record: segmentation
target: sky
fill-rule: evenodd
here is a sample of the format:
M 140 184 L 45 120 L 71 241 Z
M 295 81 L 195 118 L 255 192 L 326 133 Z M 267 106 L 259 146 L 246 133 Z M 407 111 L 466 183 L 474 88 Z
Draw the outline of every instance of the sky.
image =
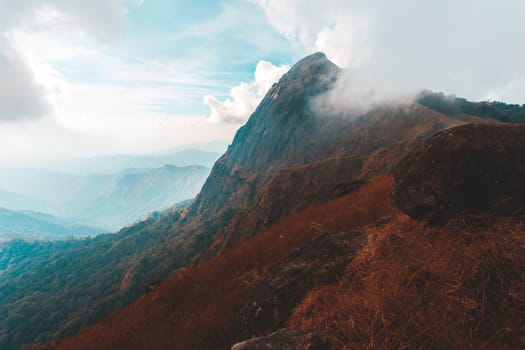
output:
M 269 87 L 299 59 L 312 52 L 323 51 L 333 62 L 348 70 L 352 91 L 363 90 L 362 86 L 389 94 L 409 93 L 424 88 L 451 93 L 474 100 L 496 100 L 525 104 L 525 46 L 521 43 L 525 33 L 525 2 L 518 0 L 431 0 L 427 1 L 405 0 L 233 0 L 227 1 L 183 0 L 0 0 L 0 162 L 4 164 L 45 159 L 113 154 L 148 153 L 171 149 L 187 144 L 216 140 L 231 140 L 235 132 L 249 117 Z

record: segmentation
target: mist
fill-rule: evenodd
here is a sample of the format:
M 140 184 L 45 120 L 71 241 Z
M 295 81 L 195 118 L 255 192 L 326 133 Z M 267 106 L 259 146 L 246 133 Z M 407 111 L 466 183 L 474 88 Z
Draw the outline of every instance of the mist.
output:
M 425 89 L 455 94 L 473 100 L 499 100 L 512 103 L 523 103 L 525 94 L 525 47 L 519 43 L 525 34 L 525 4 L 519 0 L 489 1 L 423 1 L 407 0 L 398 2 L 343 0 L 310 1 L 306 4 L 299 0 L 283 2 L 272 0 L 258 0 L 258 4 L 264 11 L 269 22 L 280 32 L 307 52 L 322 51 L 337 65 L 351 70 L 341 81 L 340 91 L 352 94 L 358 89 L 366 90 L 361 95 L 368 96 L 371 103 L 383 97 L 401 96 Z M 347 80 L 353 80 L 349 87 Z
M 310 102 L 310 107 L 316 115 L 327 116 L 333 116 L 356 117 L 376 108 L 384 106 L 399 107 L 408 105 L 415 101 L 421 89 L 413 88 L 397 89 L 383 84 L 379 81 L 373 81 L 365 72 L 358 70 L 342 70 L 330 90 L 313 98 Z

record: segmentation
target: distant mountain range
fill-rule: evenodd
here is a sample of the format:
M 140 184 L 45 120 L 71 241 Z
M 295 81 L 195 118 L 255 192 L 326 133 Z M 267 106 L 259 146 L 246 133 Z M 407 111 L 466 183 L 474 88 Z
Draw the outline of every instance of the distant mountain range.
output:
M 55 217 L 50 215 L 37 212 L 27 211 L 14 211 L 0 208 L 0 239 L 8 239 L 45 240 L 61 239 L 98 234 L 103 232 L 103 229 L 82 225 L 77 223 L 73 220 Z
M 0 167 L 0 206 L 12 210 L 27 210 L 48 213 L 55 216 L 74 218 L 86 225 L 100 227 L 110 231 L 135 222 L 150 212 L 167 209 L 178 202 L 191 199 L 197 194 L 209 173 L 210 168 L 220 155 L 217 151 L 225 150 L 228 144 L 224 141 L 212 141 L 206 143 L 191 145 L 165 153 L 142 155 L 118 155 L 66 160 L 58 163 L 37 164 L 33 167 Z
M 28 209 L 35 211 L 44 211 L 48 210 L 54 206 L 49 202 L 44 199 L 28 195 L 1 190 L 0 191 L 0 207 L 7 207 L 11 209 L 18 210 L 23 210 Z
M 230 140 L 210 140 L 212 141 L 203 142 L 188 144 L 171 149 L 171 151 L 161 152 L 159 153 L 169 153 L 181 151 L 185 150 L 194 149 L 222 154 L 226 151 L 231 142 Z
M 111 174 L 129 169 L 154 168 L 158 168 L 164 165 L 175 165 L 181 167 L 193 165 L 199 165 L 207 167 L 211 167 L 219 157 L 221 153 L 196 149 L 185 149 L 163 154 L 133 155 L 113 155 L 88 158 L 75 159 L 64 161 L 44 167 L 54 172 L 83 175 L 88 174 Z
M 181 166 L 165 165 L 158 168 L 127 169 L 113 174 L 98 174 L 82 175 L 66 174 L 44 170 L 26 169 L 0 169 L 0 187 L 10 191 L 0 191 L 0 206 L 15 210 L 29 210 L 43 212 L 58 216 L 75 218 L 83 223 L 103 228 L 107 230 L 115 230 L 142 218 L 151 211 L 165 209 L 178 202 L 192 198 L 197 194 L 211 169 L 203 166 Z

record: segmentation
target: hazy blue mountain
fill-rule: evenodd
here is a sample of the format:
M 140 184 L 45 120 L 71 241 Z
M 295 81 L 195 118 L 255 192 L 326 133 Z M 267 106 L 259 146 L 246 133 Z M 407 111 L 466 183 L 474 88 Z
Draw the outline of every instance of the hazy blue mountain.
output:
M 196 143 L 185 145 L 172 149 L 169 153 L 178 151 L 196 149 L 209 152 L 213 152 L 217 153 L 222 154 L 227 150 L 227 148 L 231 143 L 231 141 L 221 140 L 212 140 L 212 141 Z M 167 153 L 169 152 L 164 152 Z
M 120 155 L 100 156 L 89 158 L 85 158 L 68 160 L 46 166 L 45 168 L 57 172 L 68 174 L 91 174 L 95 173 L 106 174 L 110 174 L 126 170 L 132 168 L 158 168 L 164 165 L 169 164 L 179 166 L 201 165 L 210 168 L 222 153 L 203 150 L 195 148 L 178 150 L 168 153 L 161 153 L 153 155 Z
M 24 209 L 48 212 L 52 212 L 56 203 L 62 203 L 69 189 L 68 184 L 74 181 L 78 176 L 67 175 L 56 172 L 52 172 L 47 170 L 22 168 L 0 168 L 0 190 L 17 195 L 19 199 L 24 197 L 46 202 L 50 207 L 41 208 L 40 203 L 27 206 L 17 206 L 18 209 Z M 7 201 L 3 206 L 10 209 L 16 207 Z M 12 195 L 10 199 L 15 199 Z
M 203 166 L 193 166 L 177 167 L 170 164 L 157 168 L 128 169 L 114 174 L 96 174 L 84 175 L 64 174 L 45 170 L 27 169 L 12 169 L 0 168 L 0 189 L 5 191 L 0 193 L 0 203 L 3 207 L 39 211 L 62 217 L 73 217 L 84 223 L 111 230 L 115 230 L 140 219 L 152 211 L 165 209 L 178 202 L 192 198 L 197 194 L 211 169 Z
M 79 224 L 73 220 L 55 217 L 47 214 L 37 212 L 25 211 L 14 211 L 0 208 L 0 237 L 3 239 L 12 239 L 49 240 L 69 238 L 75 236 L 84 236 L 102 233 L 102 229 Z
M 45 211 L 54 206 L 51 203 L 41 198 L 33 197 L 35 196 L 26 195 L 0 190 L 0 207 L 8 207 L 14 210 L 21 210 L 29 208 L 33 210 L 41 211 Z
M 117 229 L 127 224 L 133 223 L 151 211 L 165 209 L 181 201 L 194 197 L 199 191 L 211 169 L 199 166 L 178 167 L 167 165 L 157 169 L 126 171 L 111 176 L 93 175 L 84 177 L 78 182 L 73 195 L 67 202 L 67 206 L 60 211 L 65 215 L 82 218 L 99 225 L 113 229 Z

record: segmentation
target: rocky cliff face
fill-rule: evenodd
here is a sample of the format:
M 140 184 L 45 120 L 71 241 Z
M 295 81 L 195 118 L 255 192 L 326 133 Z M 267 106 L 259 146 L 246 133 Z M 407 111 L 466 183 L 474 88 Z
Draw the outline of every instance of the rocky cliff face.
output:
M 214 256 L 236 242 L 247 238 L 292 213 L 305 207 L 351 191 L 364 181 L 378 174 L 389 173 L 404 155 L 436 132 L 463 122 L 427 108 L 416 103 L 376 108 L 361 115 L 349 114 L 327 116 L 311 107 L 312 98 L 320 96 L 330 90 L 341 71 L 320 52 L 302 59 L 273 86 L 245 126 L 239 129 L 231 146 L 215 165 L 201 192 L 189 210 L 186 222 L 209 222 L 216 232 L 197 230 L 191 232 L 192 237 L 202 237 L 194 262 L 200 262 Z
M 240 128 L 227 152 L 217 161 L 201 193 L 189 211 L 190 215 L 208 217 L 216 215 L 224 210 L 225 204 L 234 209 L 247 209 L 253 204 L 259 186 L 274 174 L 277 169 L 289 166 L 299 165 L 322 159 L 325 155 L 325 148 L 317 146 L 320 140 L 324 140 L 323 123 L 315 117 L 309 108 L 309 98 L 328 90 L 339 72 L 339 68 L 329 61 L 324 54 L 318 53 L 302 59 L 272 87 L 247 123 Z
M 355 157 L 346 161 L 355 163 L 353 171 L 337 172 L 348 176 L 346 182 L 359 177 L 363 161 L 373 153 L 378 159 L 370 161 L 363 170 L 367 176 L 390 170 L 392 164 L 409 148 L 425 139 L 430 135 L 449 126 L 460 124 L 460 121 L 416 104 L 373 109 L 361 115 L 325 115 L 312 107 L 312 99 L 329 91 L 342 71 L 321 53 L 316 53 L 301 60 L 273 86 L 246 124 L 240 128 L 227 152 L 216 163 L 201 192 L 188 212 L 190 216 L 208 218 L 219 215 L 226 210 L 249 210 L 260 198 L 263 185 L 286 168 L 296 167 L 338 157 Z

